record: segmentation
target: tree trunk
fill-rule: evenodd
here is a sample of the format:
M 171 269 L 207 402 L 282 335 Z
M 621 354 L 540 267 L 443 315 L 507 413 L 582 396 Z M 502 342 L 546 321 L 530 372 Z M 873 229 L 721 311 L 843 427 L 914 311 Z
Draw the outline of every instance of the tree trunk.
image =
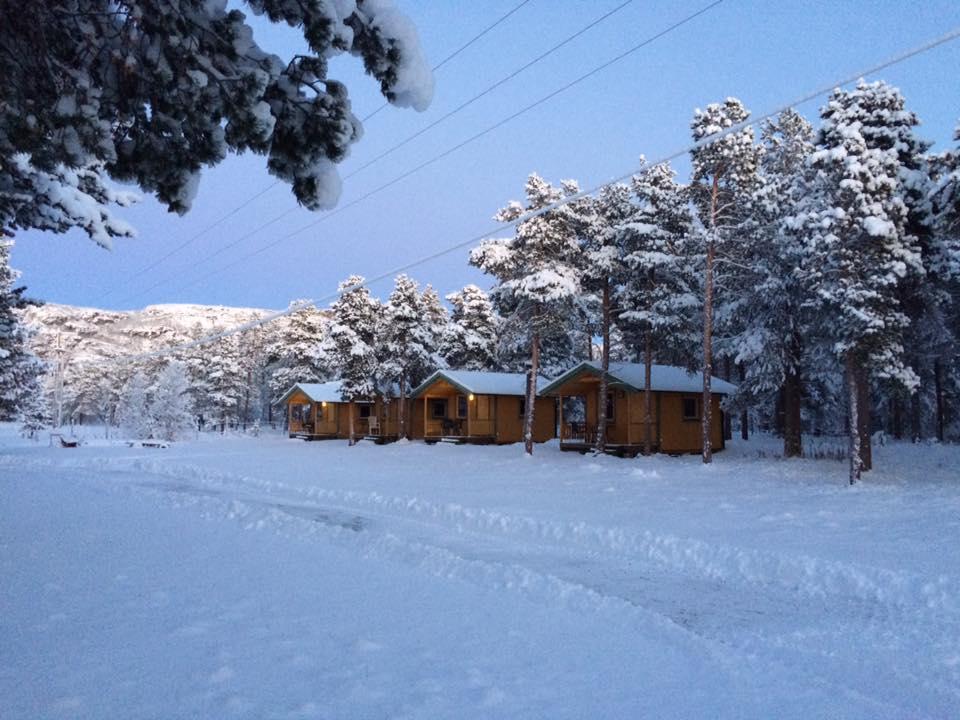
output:
M 712 357 L 712 331 L 713 281 L 713 269 L 715 249 L 715 238 L 718 207 L 719 177 L 714 175 L 711 191 L 710 218 L 710 231 L 707 241 L 704 286 L 703 360 L 702 435 L 702 460 L 704 464 L 712 463 L 712 405 L 711 401 Z
M 348 443 L 351 447 L 356 444 L 354 420 L 354 402 L 352 398 L 348 405 L 348 426 L 349 438 Z
M 866 472 L 872 469 L 872 455 L 871 426 L 872 422 L 869 377 L 867 369 L 860 365 L 856 374 L 858 397 L 857 407 L 858 411 L 858 432 L 860 439 L 860 459 L 862 472 Z
M 783 423 L 784 457 L 802 457 L 802 430 L 801 415 L 802 391 L 800 374 L 796 367 L 792 367 L 786 372 L 782 389 L 783 405 L 784 412 L 783 417 Z
M 525 451 L 528 456 L 533 454 L 533 435 L 537 380 L 539 369 L 539 330 L 533 330 L 531 343 L 531 366 L 526 391 L 526 400 L 524 424 L 524 435 Z
M 404 439 L 408 438 L 406 423 L 406 376 L 401 374 L 399 386 L 400 393 L 398 413 L 398 434 L 399 438 Z M 386 435 L 386 420 L 383 434 Z
M 598 392 L 598 418 L 596 435 L 595 448 L 598 453 L 604 453 L 606 446 L 608 376 L 609 366 L 610 322 L 610 282 L 605 280 L 602 295 L 602 338 L 601 375 Z
M 749 439 L 749 417 L 747 408 L 745 406 L 740 413 L 740 429 L 741 439 L 745 441 Z M 743 383 L 746 379 L 746 374 L 745 369 L 742 363 L 737 364 L 738 372 L 738 377 L 740 382 Z
M 892 398 L 892 408 L 891 431 L 894 438 L 898 440 L 902 439 L 903 433 L 902 402 L 899 392 Z
M 847 388 L 849 410 L 848 417 L 848 444 L 849 466 L 849 484 L 854 486 L 861 478 L 861 456 L 858 409 L 859 391 L 857 378 L 858 372 L 857 363 L 852 354 L 848 354 L 845 360 L 846 368 L 845 376 Z
M 922 406 L 919 391 L 914 391 L 911 396 L 911 439 L 913 443 L 918 443 L 922 437 Z
M 652 389 L 652 330 L 648 325 L 645 337 L 644 360 L 644 422 L 645 426 L 644 435 L 644 454 L 648 456 L 652 453 L 653 437 L 653 423 L 652 408 L 653 404 Z
M 934 362 L 935 405 L 936 419 L 936 434 L 937 438 L 940 442 L 944 442 L 944 427 L 945 423 L 943 393 L 942 370 L 942 363 L 938 357 Z

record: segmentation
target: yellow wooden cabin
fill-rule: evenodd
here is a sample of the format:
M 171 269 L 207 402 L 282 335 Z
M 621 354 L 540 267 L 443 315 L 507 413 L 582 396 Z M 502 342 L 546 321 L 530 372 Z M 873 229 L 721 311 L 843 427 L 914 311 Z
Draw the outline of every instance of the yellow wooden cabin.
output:
M 666 453 L 689 453 L 702 451 L 702 376 L 674 366 L 651 365 L 652 408 L 652 443 L 655 450 Z M 558 419 L 561 449 L 582 450 L 593 446 L 598 425 L 599 407 L 599 387 L 602 369 L 597 361 L 581 363 L 541 388 L 541 394 L 558 399 Z M 606 440 L 609 449 L 629 454 L 639 452 L 643 446 L 646 432 L 644 394 L 645 365 L 637 363 L 610 363 L 608 377 Z M 724 448 L 722 398 L 736 389 L 732 384 L 717 378 L 712 378 L 712 447 L 719 450 Z
M 349 427 L 351 403 L 343 400 L 340 380 L 322 383 L 297 383 L 275 402 L 286 404 L 289 437 L 311 440 L 349 438 Z M 398 401 L 388 401 L 378 397 L 353 403 L 355 437 L 384 442 L 397 439 L 399 430 L 398 419 Z
M 506 373 L 478 371 L 440 370 L 435 372 L 411 392 L 412 404 L 411 417 L 411 437 L 432 442 L 438 441 L 501 444 L 522 442 L 526 387 L 526 375 L 522 373 Z M 550 398 L 537 397 L 535 411 L 534 442 L 543 442 L 555 437 L 556 421 L 556 401 Z

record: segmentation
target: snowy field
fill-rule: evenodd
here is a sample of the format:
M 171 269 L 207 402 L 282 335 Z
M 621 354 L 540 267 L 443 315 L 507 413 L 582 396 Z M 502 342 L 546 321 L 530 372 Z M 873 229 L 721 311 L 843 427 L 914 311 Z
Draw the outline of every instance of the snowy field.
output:
M 696 457 L 623 460 L 563 453 L 550 444 L 525 459 L 519 446 L 491 447 L 307 443 L 275 437 L 203 439 L 162 449 L 90 444 L 70 451 L 22 442 L 8 426 L 0 441 L 0 718 L 768 718 L 957 718 L 960 710 L 960 448 L 901 444 L 876 449 L 877 468 L 859 488 L 845 486 L 846 465 L 833 460 L 783 462 L 774 440 L 735 442 L 706 469 Z

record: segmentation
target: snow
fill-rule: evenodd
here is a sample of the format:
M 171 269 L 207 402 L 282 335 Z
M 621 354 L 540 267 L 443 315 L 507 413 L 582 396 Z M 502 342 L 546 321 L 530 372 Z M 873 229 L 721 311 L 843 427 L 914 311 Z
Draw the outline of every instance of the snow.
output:
M 458 370 L 438 370 L 433 373 L 411 393 L 412 397 L 417 397 L 431 384 L 439 379 L 445 380 L 467 393 L 479 394 L 525 396 L 526 392 L 526 373 L 516 373 Z M 540 377 L 538 381 L 538 390 L 546 384 L 546 378 Z
M 701 373 L 692 373 L 681 367 L 654 364 L 651 368 L 651 387 L 653 391 L 676 392 L 703 392 L 703 379 Z M 645 369 L 642 363 L 611 362 L 609 366 L 609 375 L 612 382 L 626 385 L 638 392 L 645 387 Z M 601 367 L 601 363 L 597 361 L 584 361 L 557 378 L 553 379 L 543 391 L 548 392 L 555 385 L 560 385 L 568 379 L 586 370 L 596 373 Z M 736 390 L 736 386 L 719 378 L 711 377 L 711 392 L 717 394 L 733 394 Z
M 298 383 L 294 385 L 281 396 L 276 402 L 278 404 L 283 402 L 293 393 L 298 390 L 302 392 L 313 402 L 334 402 L 338 403 L 343 401 L 342 385 L 341 381 L 331 381 L 323 383 Z
M 954 549 L 960 514 L 957 446 L 895 444 L 876 447 L 876 467 L 859 487 L 848 488 L 844 464 L 831 460 L 780 461 L 775 440 L 735 441 L 706 468 L 695 457 L 622 459 L 563 453 L 551 442 L 526 459 L 519 447 L 306 443 L 266 436 L 209 438 L 159 449 L 88 445 L 71 451 L 20 441 L 9 426 L 0 431 L 0 713 L 4 718 L 227 717 L 581 718 L 606 717 L 948 718 L 960 714 L 960 558 Z

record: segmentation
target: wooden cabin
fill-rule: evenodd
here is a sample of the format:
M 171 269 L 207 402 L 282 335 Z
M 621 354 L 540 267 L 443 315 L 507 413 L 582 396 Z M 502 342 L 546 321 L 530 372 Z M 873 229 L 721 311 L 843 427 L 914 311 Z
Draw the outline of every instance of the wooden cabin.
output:
M 439 441 L 502 444 L 522 442 L 526 391 L 526 374 L 477 371 L 438 370 L 411 392 L 412 405 L 411 418 L 411 437 L 429 442 Z M 534 437 L 535 442 L 543 442 L 555 437 L 556 419 L 556 401 L 550 398 L 537 397 L 535 410 Z
M 340 380 L 322 383 L 296 383 L 275 404 L 285 404 L 287 409 L 288 430 L 290 438 L 301 438 L 309 440 L 334 439 L 349 439 L 350 403 L 343 400 Z M 354 401 L 354 432 L 356 437 L 385 442 L 397 439 L 399 430 L 398 416 L 399 406 L 398 401 L 389 401 L 379 396 L 368 400 Z
M 692 453 L 702 451 L 702 376 L 674 366 L 652 365 L 651 370 L 652 404 L 652 435 L 654 450 L 666 453 Z M 594 445 L 599 413 L 599 386 L 602 372 L 599 361 L 581 363 L 541 388 L 541 395 L 558 398 L 558 407 L 561 449 L 574 450 L 588 449 Z M 637 363 L 610 363 L 608 375 L 607 411 L 607 445 L 612 451 L 635 454 L 643 448 L 646 430 L 644 406 L 645 365 Z M 722 398 L 735 390 L 735 386 L 718 378 L 712 378 L 713 449 L 724 449 Z

